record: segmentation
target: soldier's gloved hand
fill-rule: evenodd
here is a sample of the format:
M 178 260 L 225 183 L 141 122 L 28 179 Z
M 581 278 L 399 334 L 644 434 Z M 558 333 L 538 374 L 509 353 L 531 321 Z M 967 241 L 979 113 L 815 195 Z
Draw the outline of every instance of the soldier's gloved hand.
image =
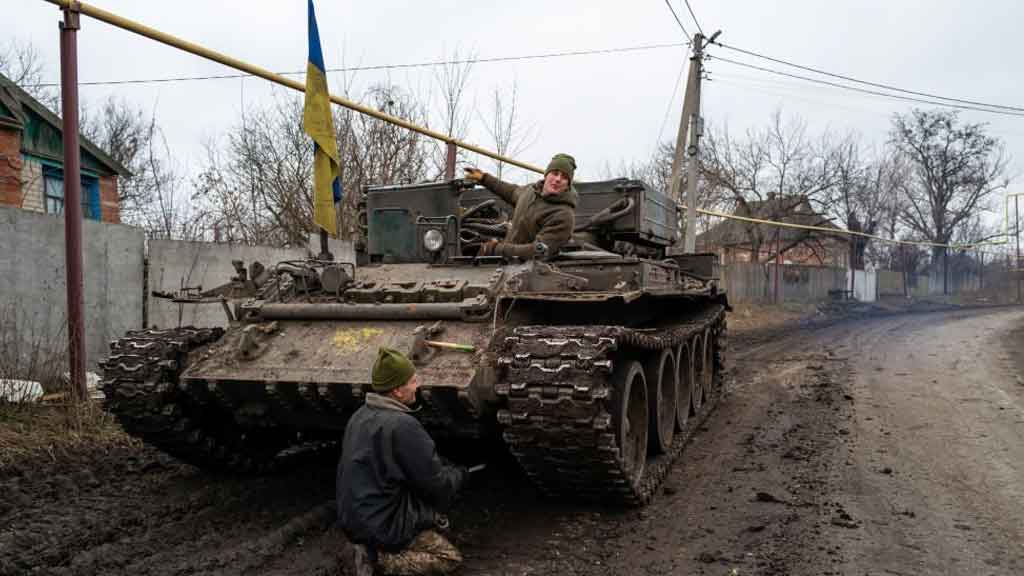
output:
M 480 257 L 487 256 L 491 256 L 498 255 L 497 249 L 500 243 L 497 239 L 490 239 L 480 245 L 477 256 Z
M 475 183 L 480 183 L 482 180 L 485 173 L 480 170 L 473 167 L 464 168 L 465 174 L 464 178 Z

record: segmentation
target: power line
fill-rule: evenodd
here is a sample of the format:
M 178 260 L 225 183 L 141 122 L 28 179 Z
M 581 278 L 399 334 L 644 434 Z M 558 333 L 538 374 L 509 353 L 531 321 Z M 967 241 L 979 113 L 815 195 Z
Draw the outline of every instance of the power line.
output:
M 675 10 L 671 4 L 669 0 L 665 0 L 665 3 L 671 12 L 675 20 L 685 36 L 688 40 L 692 37 L 688 32 L 685 27 L 682 23 Z
M 705 36 L 704 35 L 702 28 L 697 18 L 694 13 L 689 0 L 685 0 L 686 6 L 693 20 L 696 25 L 701 36 Z
M 1024 118 L 1024 114 L 994 109 L 929 100 L 896 94 L 876 91 L 815 78 L 793 74 L 782 71 L 733 60 L 719 56 L 709 57 L 708 58 L 768 73 L 847 90 L 894 99 L 937 106 L 991 113 Z
M 895 86 L 863 80 L 848 76 L 827 71 L 812 67 L 794 63 L 723 43 L 715 42 L 721 47 L 730 50 L 799 69 L 827 76 L 851 82 L 912 95 L 949 101 L 969 105 L 1000 109 L 1016 112 L 1024 112 L 1024 108 L 1020 107 L 1002 105 L 949 97 L 918 91 L 901 88 Z
M 335 73 L 403 69 L 465 64 L 506 62 L 557 58 L 564 57 L 621 53 L 684 47 L 690 42 L 675 42 L 600 49 L 567 51 L 526 55 L 483 58 L 473 58 L 400 64 L 391 64 L 334 68 L 328 68 L 326 72 Z M 209 80 L 232 79 L 253 77 L 253 74 L 221 74 L 223 75 L 183 76 L 160 78 L 78 82 L 80 86 L 116 85 L 162 83 Z M 306 71 L 298 71 L 276 72 L 281 75 L 304 75 Z M 32 87 L 57 87 L 59 83 L 40 83 Z
M 660 143 L 663 132 L 669 118 L 677 91 L 688 60 L 684 58 L 675 82 L 673 86 L 673 90 L 661 124 L 656 142 Z

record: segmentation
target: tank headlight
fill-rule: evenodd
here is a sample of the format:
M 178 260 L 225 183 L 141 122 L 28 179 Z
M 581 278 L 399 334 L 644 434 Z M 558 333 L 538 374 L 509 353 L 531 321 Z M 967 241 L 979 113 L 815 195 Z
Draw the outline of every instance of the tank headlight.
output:
M 429 229 L 424 235 L 423 242 L 426 249 L 431 252 L 438 252 L 443 249 L 445 242 L 445 238 L 443 233 L 436 229 Z

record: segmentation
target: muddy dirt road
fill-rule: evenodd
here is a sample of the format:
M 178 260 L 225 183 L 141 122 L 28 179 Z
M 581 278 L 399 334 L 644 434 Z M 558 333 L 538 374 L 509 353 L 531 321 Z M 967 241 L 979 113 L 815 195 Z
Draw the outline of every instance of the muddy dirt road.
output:
M 454 538 L 467 557 L 466 574 L 1024 574 L 1024 310 L 998 309 L 853 319 L 810 327 L 783 327 L 759 334 L 732 334 L 727 391 L 716 412 L 684 453 L 653 505 L 624 512 L 539 499 L 512 465 L 492 464 L 489 476 L 465 495 L 453 516 Z M 292 472 L 266 478 L 238 479 L 209 476 L 142 447 L 96 448 L 74 459 L 39 457 L 0 466 L 0 575 L 41 574 L 155 574 L 301 575 L 334 573 L 338 535 L 331 530 L 334 457 L 305 459 Z

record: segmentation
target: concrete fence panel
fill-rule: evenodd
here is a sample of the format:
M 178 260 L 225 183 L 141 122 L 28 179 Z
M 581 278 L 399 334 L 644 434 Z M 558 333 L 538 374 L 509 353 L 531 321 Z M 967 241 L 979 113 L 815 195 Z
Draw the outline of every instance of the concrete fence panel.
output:
M 247 267 L 255 260 L 268 267 L 285 260 L 299 260 L 307 258 L 307 248 L 279 248 L 222 243 L 194 242 L 167 240 L 154 240 L 149 243 L 148 289 L 173 293 L 184 287 L 199 287 L 208 290 L 226 283 L 235 275 L 231 260 L 242 260 Z M 147 317 L 149 326 L 163 328 L 192 325 L 206 327 L 228 325 L 228 320 L 220 304 L 176 304 L 168 300 L 150 296 L 148 300 Z
M 905 294 L 903 273 L 899 271 L 885 270 L 877 270 L 878 288 L 878 296 L 888 296 L 895 295 L 902 296 Z
M 829 298 L 831 290 L 844 289 L 846 279 L 845 270 L 841 268 L 785 264 L 780 267 L 773 263 L 766 264 L 750 263 L 731 263 L 722 267 L 722 284 L 728 292 L 730 301 L 737 302 L 774 302 L 776 297 L 776 270 L 781 271 L 778 281 L 779 299 L 784 302 L 789 301 L 810 302 Z
M 8 346 L 20 346 L 22 350 L 42 344 L 52 346 L 55 357 L 63 358 L 67 348 L 64 218 L 0 205 L 0 329 Z M 85 220 L 83 224 L 83 263 L 86 358 L 88 370 L 95 370 L 98 361 L 106 355 L 110 340 L 118 337 L 128 330 L 142 328 L 143 270 L 144 233 L 140 230 L 129 226 Z

